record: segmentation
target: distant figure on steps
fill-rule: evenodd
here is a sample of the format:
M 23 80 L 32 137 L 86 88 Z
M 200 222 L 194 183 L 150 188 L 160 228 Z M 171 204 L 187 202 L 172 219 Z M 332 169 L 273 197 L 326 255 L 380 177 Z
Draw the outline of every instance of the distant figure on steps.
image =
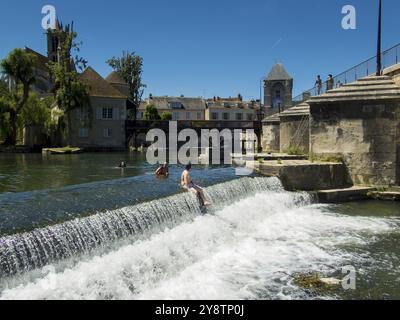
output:
M 329 74 L 327 82 L 327 86 L 326 91 L 329 91 L 333 89 L 334 87 L 335 81 L 332 74 Z
M 185 169 L 183 173 L 182 172 L 181 183 L 182 187 L 188 191 L 191 192 L 196 195 L 199 200 L 200 204 L 201 207 L 210 206 L 211 206 L 211 204 L 206 198 L 203 189 L 195 184 L 194 183 L 190 175 L 190 172 L 192 168 L 191 164 L 188 164 Z

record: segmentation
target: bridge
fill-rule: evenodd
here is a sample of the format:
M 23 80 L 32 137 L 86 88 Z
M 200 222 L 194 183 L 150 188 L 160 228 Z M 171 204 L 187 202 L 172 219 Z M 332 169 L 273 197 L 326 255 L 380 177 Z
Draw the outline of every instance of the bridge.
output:
M 254 132 L 257 137 L 259 148 L 261 144 L 262 124 L 261 121 L 206 121 L 202 120 L 200 121 L 176 121 L 178 133 L 185 129 L 193 129 L 200 135 L 202 130 L 211 130 L 215 129 L 219 131 L 227 129 L 232 131 L 235 130 L 254 130 Z M 153 129 L 159 129 L 164 131 L 168 136 L 170 124 L 170 121 L 147 121 L 139 120 L 135 121 L 131 120 L 126 120 L 126 136 L 128 145 L 133 145 L 133 140 L 135 136 L 137 137 L 141 134 L 146 134 Z

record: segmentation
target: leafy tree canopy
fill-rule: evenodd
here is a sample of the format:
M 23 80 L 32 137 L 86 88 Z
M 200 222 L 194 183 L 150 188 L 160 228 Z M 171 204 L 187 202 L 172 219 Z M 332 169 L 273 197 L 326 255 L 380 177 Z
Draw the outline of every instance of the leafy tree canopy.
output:
M 135 54 L 135 52 L 124 51 L 122 54 L 122 57 L 114 57 L 108 60 L 107 62 L 129 86 L 130 99 L 134 106 L 134 111 L 133 115 L 135 121 L 137 118 L 137 111 L 142 101 L 144 90 L 147 86 L 142 82 L 143 64 L 143 60 L 140 56 Z
M 161 118 L 159 114 L 158 113 L 157 109 L 154 105 L 150 105 L 146 107 L 146 110 L 144 114 L 144 118 L 142 118 L 146 121 L 150 121 L 161 120 Z
M 171 121 L 173 117 L 172 113 L 170 112 L 163 112 L 161 115 L 161 120 L 164 121 Z

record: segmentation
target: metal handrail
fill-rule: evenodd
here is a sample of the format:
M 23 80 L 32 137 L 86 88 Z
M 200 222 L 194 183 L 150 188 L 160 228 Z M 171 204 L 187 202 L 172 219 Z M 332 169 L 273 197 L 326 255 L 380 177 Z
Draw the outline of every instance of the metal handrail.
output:
M 338 87 L 338 86 L 356 81 L 361 78 L 369 76 L 376 73 L 376 60 L 377 56 L 375 56 L 362 62 L 343 72 L 339 74 L 334 77 L 334 87 Z M 400 43 L 388 49 L 381 54 L 382 58 L 382 68 L 384 69 L 399 63 L 400 61 Z M 317 96 L 318 94 L 318 90 L 317 86 L 310 89 L 305 91 L 297 96 L 293 98 L 293 104 L 296 105 L 307 100 L 308 97 Z M 327 88 L 327 81 L 325 81 L 322 86 L 320 94 L 325 93 Z

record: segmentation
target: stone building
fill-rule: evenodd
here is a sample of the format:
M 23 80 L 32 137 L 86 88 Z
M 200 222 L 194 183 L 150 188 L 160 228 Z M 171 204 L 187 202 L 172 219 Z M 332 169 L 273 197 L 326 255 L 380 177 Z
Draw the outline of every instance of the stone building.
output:
M 266 118 L 262 121 L 262 136 L 261 140 L 262 150 L 266 152 L 280 152 L 280 118 L 278 113 L 273 115 Z
M 138 111 L 137 118 L 139 120 L 143 119 L 147 106 L 151 105 L 155 106 L 160 116 L 164 113 L 172 113 L 172 120 L 177 121 L 197 121 L 205 120 L 206 105 L 206 101 L 202 98 L 176 97 L 155 97 L 151 96 L 143 102 L 140 107 Z
M 309 151 L 309 139 L 310 135 L 309 130 L 310 108 L 307 103 L 302 103 L 283 112 L 275 114 L 266 118 L 262 122 L 262 147 L 264 151 L 273 152 L 280 152 L 282 153 L 295 152 L 299 154 L 307 154 Z
M 333 90 L 323 95 L 311 98 L 308 102 L 310 106 L 310 151 L 316 156 L 325 156 L 330 155 L 342 157 L 348 168 L 353 184 L 378 185 L 395 185 L 400 183 L 400 88 L 391 77 L 382 76 L 380 77 L 369 77 Z
M 217 97 L 212 99 L 207 100 L 207 108 L 205 112 L 205 119 L 209 121 L 257 121 L 260 111 L 259 104 L 254 101 L 247 102 L 242 99 L 240 94 L 238 98 L 221 98 Z
M 282 153 L 293 152 L 303 154 L 309 154 L 309 147 L 310 135 L 309 131 L 310 107 L 307 103 L 302 103 L 279 114 L 280 122 L 280 150 Z
M 87 149 L 122 150 L 127 148 L 126 139 L 125 127 L 127 115 L 127 96 L 116 89 L 93 69 L 89 66 L 79 77 L 80 81 L 88 86 L 93 117 L 91 125 L 89 119 L 89 115 L 85 110 L 77 109 L 72 112 L 72 131 L 70 139 L 72 146 L 82 147 Z
M 282 64 L 275 64 L 264 82 L 264 111 L 266 116 L 285 110 L 292 106 L 293 79 L 287 72 Z

